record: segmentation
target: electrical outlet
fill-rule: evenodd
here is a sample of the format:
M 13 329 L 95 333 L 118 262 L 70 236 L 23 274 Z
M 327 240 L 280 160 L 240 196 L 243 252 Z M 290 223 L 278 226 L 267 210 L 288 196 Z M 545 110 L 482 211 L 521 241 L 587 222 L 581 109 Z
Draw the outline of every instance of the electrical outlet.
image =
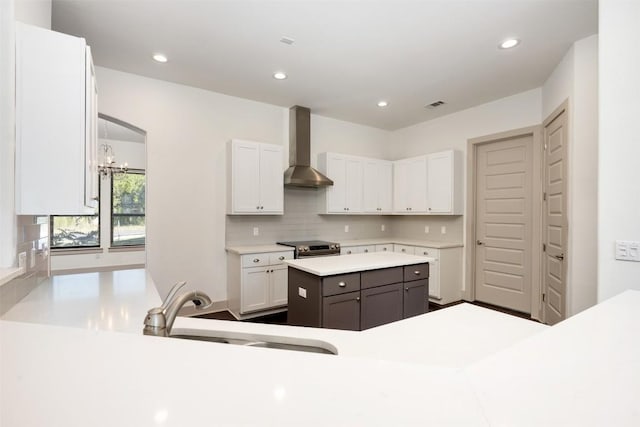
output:
M 253 230 L 253 236 L 259 236 L 259 227 L 254 227 Z
M 430 230 L 429 226 L 425 226 L 424 229 L 424 233 L 427 234 L 428 234 Z
M 385 231 L 385 226 L 383 223 L 381 226 L 381 231 Z
M 441 226 L 441 234 L 446 234 L 446 226 Z
M 349 232 L 349 225 L 345 225 L 344 228 L 344 232 L 347 233 Z
M 619 260 L 630 261 L 640 261 L 640 242 L 636 241 L 623 241 L 617 240 L 615 250 L 615 259 Z

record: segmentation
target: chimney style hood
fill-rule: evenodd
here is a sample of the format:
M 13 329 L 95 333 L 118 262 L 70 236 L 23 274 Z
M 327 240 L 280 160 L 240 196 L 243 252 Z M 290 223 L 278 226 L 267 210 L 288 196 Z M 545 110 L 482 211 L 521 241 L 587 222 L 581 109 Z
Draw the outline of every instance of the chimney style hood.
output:
M 328 178 L 315 169 L 310 166 L 310 109 L 299 106 L 294 106 L 290 108 L 289 132 L 289 161 L 290 167 L 284 172 L 284 185 L 288 187 L 300 187 L 316 188 L 334 185 L 333 181 Z

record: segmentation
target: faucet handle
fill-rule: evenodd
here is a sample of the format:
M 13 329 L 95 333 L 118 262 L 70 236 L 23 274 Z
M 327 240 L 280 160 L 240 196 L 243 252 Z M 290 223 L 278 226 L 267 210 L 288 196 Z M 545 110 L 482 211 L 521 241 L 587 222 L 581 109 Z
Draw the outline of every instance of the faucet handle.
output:
M 186 281 L 179 281 L 181 282 L 176 282 L 171 289 L 162 304 L 161 307 L 163 310 L 166 309 L 173 299 L 179 290 L 186 285 Z

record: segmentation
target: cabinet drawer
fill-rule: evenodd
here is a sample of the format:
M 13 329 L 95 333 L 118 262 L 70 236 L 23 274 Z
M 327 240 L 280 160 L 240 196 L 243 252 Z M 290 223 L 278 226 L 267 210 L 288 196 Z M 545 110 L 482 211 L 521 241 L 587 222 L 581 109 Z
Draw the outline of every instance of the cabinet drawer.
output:
M 350 273 L 352 274 L 337 275 L 324 278 L 322 282 L 322 295 L 327 296 L 356 291 L 360 291 L 360 273 Z
M 395 283 L 399 283 L 403 281 L 403 267 L 393 267 L 395 268 L 390 268 L 366 271 L 361 273 L 361 288 L 364 289 Z
M 250 267 L 263 266 L 269 265 L 269 253 L 261 253 L 259 254 L 250 254 L 242 255 L 242 268 Z
M 429 274 L 429 266 L 428 262 L 423 264 L 410 265 L 404 267 L 404 280 L 405 282 L 428 278 Z
M 275 265 L 282 264 L 283 259 L 284 260 L 291 259 L 293 258 L 293 251 L 281 251 L 283 252 L 269 253 L 269 264 L 271 265 Z
M 427 256 L 432 257 L 438 259 L 440 253 L 439 249 L 432 248 L 426 247 L 415 247 L 414 250 L 414 254 L 420 256 Z
M 412 246 L 395 244 L 393 245 L 394 249 L 394 253 L 395 252 L 414 255 L 414 247 Z
M 375 247 L 375 251 L 378 252 L 393 252 L 393 245 L 391 244 L 385 244 L 381 245 L 376 245 Z

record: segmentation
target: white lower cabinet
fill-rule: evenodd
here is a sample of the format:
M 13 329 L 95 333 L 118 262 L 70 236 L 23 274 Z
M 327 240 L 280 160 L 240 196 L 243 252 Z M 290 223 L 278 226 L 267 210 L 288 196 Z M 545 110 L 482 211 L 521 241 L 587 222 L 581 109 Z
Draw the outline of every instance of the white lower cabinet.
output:
M 393 244 L 377 244 L 379 245 L 375 245 L 375 252 L 393 252 Z
M 357 254 L 364 253 L 371 253 L 376 252 L 376 246 L 374 245 L 365 245 L 361 246 L 355 246 L 341 247 L 341 255 Z
M 429 263 L 429 300 L 438 304 L 447 304 L 461 300 L 462 278 L 462 247 L 446 248 L 434 248 L 430 247 L 394 244 L 394 251 L 401 253 L 433 257 L 436 261 Z
M 240 255 L 233 253 L 228 254 L 228 309 L 238 318 L 258 312 L 273 310 L 287 305 L 288 271 L 287 265 L 283 263 L 284 259 L 293 259 L 293 251 L 278 251 L 280 252 L 246 254 Z

